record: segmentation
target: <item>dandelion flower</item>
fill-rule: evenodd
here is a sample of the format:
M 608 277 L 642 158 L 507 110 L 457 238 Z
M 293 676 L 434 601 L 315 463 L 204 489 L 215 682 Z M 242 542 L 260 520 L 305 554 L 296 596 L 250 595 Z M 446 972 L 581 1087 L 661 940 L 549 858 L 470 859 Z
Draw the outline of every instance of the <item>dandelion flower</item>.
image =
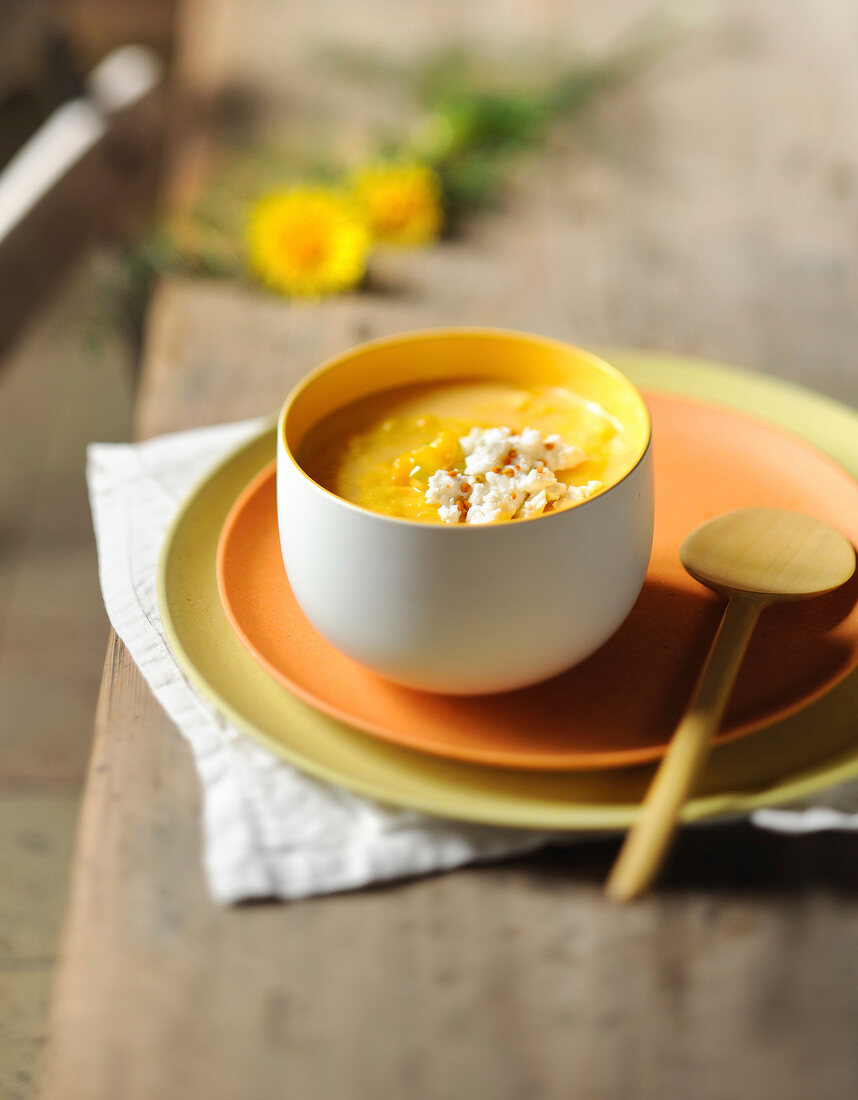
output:
M 358 203 L 363 211 L 374 238 L 379 242 L 403 246 L 419 246 L 437 239 L 442 224 L 441 185 L 436 173 L 428 166 L 418 163 L 391 163 L 368 166 L 354 176 L 354 192 Z
M 297 187 L 290 190 L 269 194 L 258 201 L 251 214 L 249 234 L 249 258 L 251 267 L 264 283 L 284 295 L 316 297 L 346 290 L 358 284 L 365 272 L 370 240 L 368 231 L 353 203 L 335 191 L 321 187 Z

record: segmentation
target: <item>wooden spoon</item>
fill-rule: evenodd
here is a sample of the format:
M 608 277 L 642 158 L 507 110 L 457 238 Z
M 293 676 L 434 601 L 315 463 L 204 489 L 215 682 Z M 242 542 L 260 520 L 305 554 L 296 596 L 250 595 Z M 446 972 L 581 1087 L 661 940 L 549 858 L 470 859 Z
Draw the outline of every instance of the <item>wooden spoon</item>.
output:
M 689 703 L 607 881 L 606 894 L 615 901 L 628 901 L 642 893 L 654 880 L 670 842 L 682 808 L 701 771 L 759 614 L 771 603 L 818 596 L 839 587 L 851 577 L 855 568 L 855 552 L 849 540 L 825 523 L 799 513 L 769 508 L 748 508 L 721 515 L 694 530 L 681 545 L 680 558 L 687 571 L 701 583 L 728 598 L 727 608 Z

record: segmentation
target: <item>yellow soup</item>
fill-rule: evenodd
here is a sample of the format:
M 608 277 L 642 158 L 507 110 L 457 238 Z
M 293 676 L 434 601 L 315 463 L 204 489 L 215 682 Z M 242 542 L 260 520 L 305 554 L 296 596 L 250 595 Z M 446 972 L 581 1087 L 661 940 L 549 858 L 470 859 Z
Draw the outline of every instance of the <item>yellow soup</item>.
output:
M 563 388 L 552 386 L 517 386 L 510 383 L 478 380 L 417 384 L 385 390 L 355 402 L 327 416 L 308 433 L 297 455 L 301 467 L 320 485 L 349 502 L 378 513 L 413 520 L 441 523 L 436 507 L 424 498 L 428 479 L 437 470 L 461 466 L 462 454 L 458 441 L 473 428 L 509 427 L 515 434 L 532 427 L 545 436 L 555 434 L 586 452 L 587 460 L 572 469 L 558 472 L 556 476 L 568 485 L 583 486 L 594 480 L 609 486 L 625 474 L 632 463 L 637 445 L 628 440 L 621 424 L 600 407 Z

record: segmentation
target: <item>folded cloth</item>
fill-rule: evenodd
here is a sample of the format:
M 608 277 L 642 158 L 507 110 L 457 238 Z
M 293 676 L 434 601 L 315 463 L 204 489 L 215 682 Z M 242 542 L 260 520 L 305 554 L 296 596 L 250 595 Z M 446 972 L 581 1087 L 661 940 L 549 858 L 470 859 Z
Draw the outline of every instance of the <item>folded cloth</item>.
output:
M 91 444 L 88 450 L 87 477 L 98 551 L 100 582 L 109 620 L 164 709 L 190 744 L 203 790 L 204 865 L 212 898 L 223 905 L 258 897 L 303 898 L 527 852 L 557 838 L 542 832 L 459 823 L 382 805 L 303 774 L 245 736 L 194 688 L 168 646 L 159 613 L 156 589 L 157 561 L 167 529 L 190 490 L 224 456 L 262 429 L 265 421 L 247 421 L 173 434 L 135 444 Z M 827 828 L 858 829 L 858 784 L 849 784 L 805 807 L 757 811 L 751 819 L 762 827 L 793 833 Z
M 304 775 L 244 735 L 190 684 L 168 645 L 159 614 L 156 589 L 157 562 L 166 531 L 188 493 L 213 465 L 263 427 L 265 422 L 251 421 L 173 434 L 136 444 L 91 444 L 88 450 L 87 477 L 98 551 L 100 584 L 110 622 L 169 716 L 191 745 L 203 792 L 204 863 L 211 896 L 222 905 L 256 897 L 295 899 L 502 857 L 530 850 L 545 842 L 544 833 L 457 823 L 382 805 Z

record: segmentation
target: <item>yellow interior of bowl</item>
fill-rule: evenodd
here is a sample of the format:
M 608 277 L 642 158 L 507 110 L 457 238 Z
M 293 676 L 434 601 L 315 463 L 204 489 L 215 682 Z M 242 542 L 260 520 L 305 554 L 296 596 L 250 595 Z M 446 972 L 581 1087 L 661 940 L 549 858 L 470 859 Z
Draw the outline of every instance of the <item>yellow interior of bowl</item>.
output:
M 622 373 L 594 355 L 562 342 L 525 334 L 471 329 L 417 332 L 379 340 L 358 347 L 324 364 L 300 383 L 284 403 L 280 425 L 287 451 L 293 459 L 307 432 L 325 416 L 357 400 L 386 389 L 415 383 L 487 378 L 527 386 L 547 385 L 563 387 L 599 406 L 623 426 L 629 443 L 629 469 L 633 468 L 646 450 L 651 430 L 650 417 L 641 393 Z

